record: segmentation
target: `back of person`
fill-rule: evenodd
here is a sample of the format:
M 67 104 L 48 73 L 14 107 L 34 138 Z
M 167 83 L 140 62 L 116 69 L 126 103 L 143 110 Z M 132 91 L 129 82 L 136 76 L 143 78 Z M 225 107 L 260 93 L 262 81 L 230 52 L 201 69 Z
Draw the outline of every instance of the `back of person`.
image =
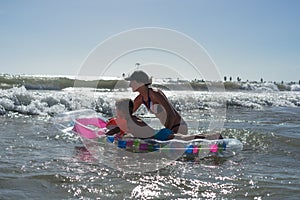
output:
M 149 98 L 147 103 L 143 102 L 149 111 L 156 115 L 156 116 L 165 127 L 171 130 L 175 133 L 187 134 L 187 127 L 185 122 L 176 109 L 175 109 L 168 101 L 169 105 L 165 103 L 165 107 L 161 104 L 164 104 L 164 100 L 167 100 L 167 98 L 162 91 L 158 89 L 148 88 L 149 92 Z
M 130 81 L 130 86 L 134 92 L 139 92 L 139 94 L 134 100 L 134 105 L 133 112 L 135 112 L 142 104 L 146 106 L 149 111 L 156 115 L 156 116 L 165 127 L 171 130 L 175 133 L 187 134 L 188 130 L 187 125 L 180 115 L 172 105 L 168 99 L 162 91 L 157 89 L 153 89 L 151 86 L 152 82 L 148 75 L 144 72 L 139 70 L 132 73 L 131 76 L 125 79 L 126 80 Z

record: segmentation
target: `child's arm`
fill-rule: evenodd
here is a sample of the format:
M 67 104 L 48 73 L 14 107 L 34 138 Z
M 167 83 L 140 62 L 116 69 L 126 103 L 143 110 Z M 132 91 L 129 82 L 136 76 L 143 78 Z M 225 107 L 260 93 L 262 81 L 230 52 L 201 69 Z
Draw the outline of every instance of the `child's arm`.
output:
M 107 135 L 113 135 L 117 133 L 121 133 L 119 132 L 121 131 L 119 127 L 116 127 L 112 129 L 105 133 Z
M 135 116 L 131 116 L 133 117 L 127 120 L 128 129 L 128 132 L 132 134 L 135 137 L 143 139 L 147 138 L 151 138 L 154 134 L 154 129 L 152 128 L 146 123 L 141 119 Z

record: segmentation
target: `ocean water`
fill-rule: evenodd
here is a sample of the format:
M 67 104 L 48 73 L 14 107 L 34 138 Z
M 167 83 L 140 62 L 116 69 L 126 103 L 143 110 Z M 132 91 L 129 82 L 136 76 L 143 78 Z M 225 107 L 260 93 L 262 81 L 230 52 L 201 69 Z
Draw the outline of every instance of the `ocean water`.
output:
M 0 156 L 0 199 L 134 199 L 300 199 L 300 193 L 300 92 L 294 91 L 285 92 L 260 90 L 248 92 L 227 92 L 223 93 L 195 92 L 192 96 L 189 91 L 174 92 L 170 91 L 166 92 L 170 100 L 186 119 L 191 126 L 191 133 L 205 132 L 214 116 L 214 111 L 224 107 L 225 111 L 224 122 L 222 133 L 223 137 L 239 139 L 244 145 L 244 149 L 236 156 L 224 159 L 207 158 L 196 162 L 187 162 L 175 161 L 168 166 L 159 170 L 145 173 L 128 173 L 113 169 L 93 158 L 76 136 L 60 132 L 52 123 L 53 116 L 63 112 L 85 108 L 91 108 L 108 117 L 114 115 L 113 104 L 115 99 L 122 97 L 134 97 L 131 92 L 98 92 L 87 90 L 79 90 L 49 91 L 45 90 L 33 91 L 20 87 L 0 91 L 0 143 L 1 147 Z M 141 110 L 139 114 L 155 126 L 159 126 L 154 118 Z

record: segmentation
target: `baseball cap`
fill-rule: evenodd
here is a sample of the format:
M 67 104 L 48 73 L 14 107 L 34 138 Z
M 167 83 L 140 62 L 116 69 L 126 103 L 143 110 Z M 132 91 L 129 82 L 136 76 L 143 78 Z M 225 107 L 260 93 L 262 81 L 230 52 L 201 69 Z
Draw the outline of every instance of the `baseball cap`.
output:
M 134 71 L 129 77 L 125 78 L 125 80 L 130 81 L 134 80 L 138 82 L 146 84 L 146 85 L 151 84 L 151 82 L 148 75 L 143 71 L 139 70 L 138 71 Z

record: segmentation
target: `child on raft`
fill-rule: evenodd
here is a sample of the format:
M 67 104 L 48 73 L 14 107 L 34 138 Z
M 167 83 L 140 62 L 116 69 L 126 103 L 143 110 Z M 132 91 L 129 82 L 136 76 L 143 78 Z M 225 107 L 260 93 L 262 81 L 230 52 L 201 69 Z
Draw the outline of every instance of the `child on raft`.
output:
M 173 139 L 187 140 L 200 139 L 223 139 L 220 134 L 208 135 L 184 135 L 180 133 L 175 133 L 171 130 L 167 128 L 164 128 L 157 131 L 152 128 L 142 120 L 133 114 L 133 110 L 134 104 L 132 100 L 128 98 L 117 100 L 115 104 L 116 108 L 116 118 L 111 118 L 107 124 L 107 128 L 110 130 L 105 134 L 109 135 L 113 135 L 117 133 L 118 137 L 122 137 L 125 133 L 129 133 L 136 137 L 141 139 L 152 138 L 163 141 Z

